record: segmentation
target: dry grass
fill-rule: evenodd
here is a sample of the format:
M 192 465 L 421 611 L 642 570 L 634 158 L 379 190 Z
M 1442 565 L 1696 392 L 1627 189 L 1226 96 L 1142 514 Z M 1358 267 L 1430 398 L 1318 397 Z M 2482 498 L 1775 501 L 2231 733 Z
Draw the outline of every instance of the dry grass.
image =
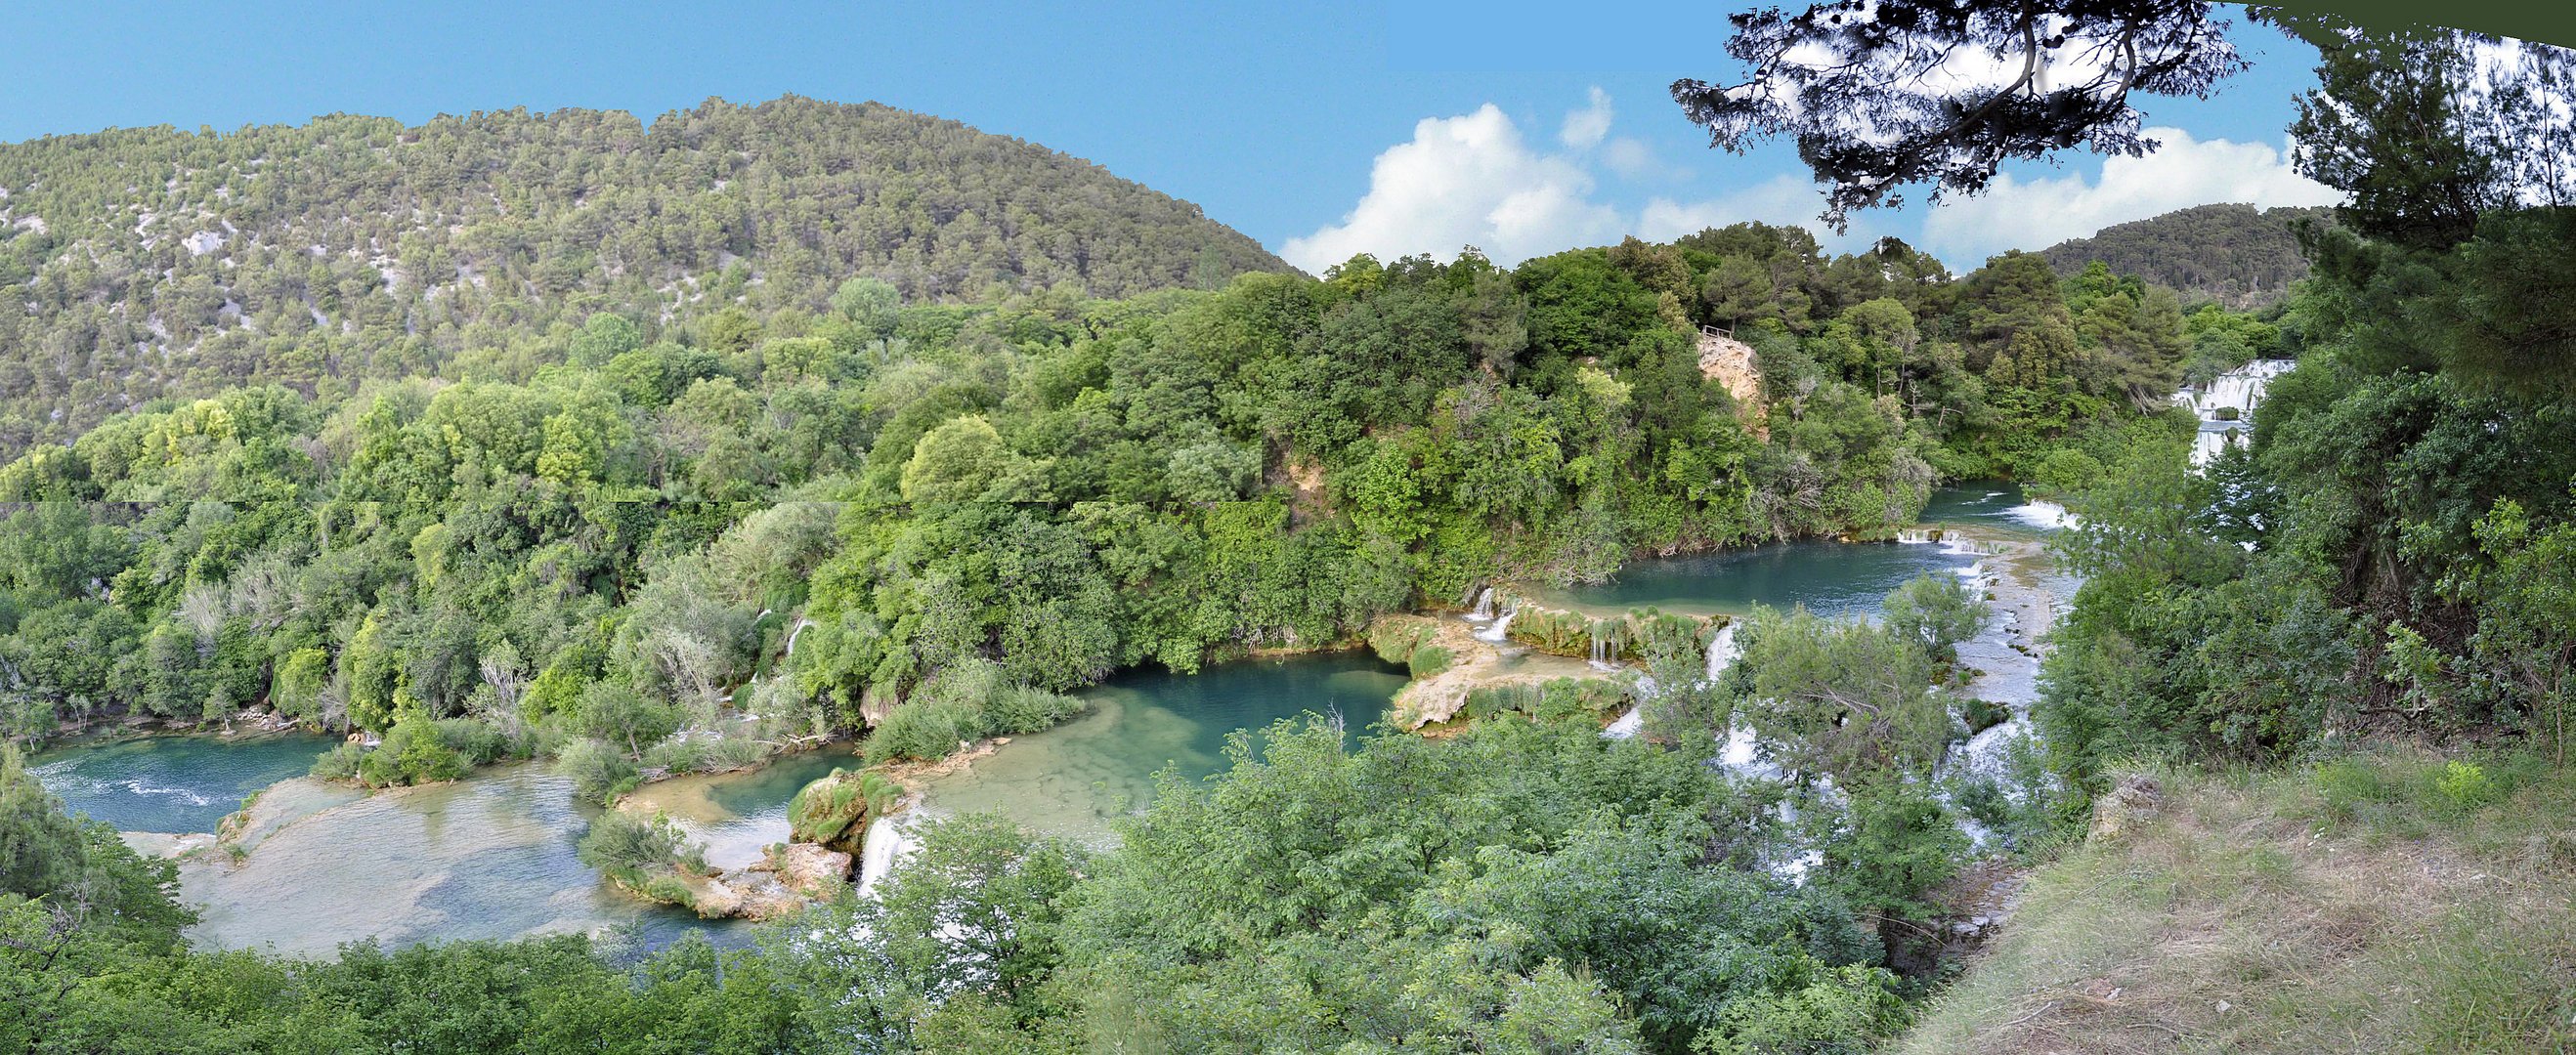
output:
M 2512 1052 L 2576 1049 L 2576 777 L 2526 765 L 2488 765 L 2496 779 L 2486 793 L 2465 802 L 2437 786 L 2443 762 L 2415 753 L 2391 753 L 2273 774 L 2155 774 L 2166 791 L 2161 816 L 2114 840 L 2087 845 L 2034 873 L 2003 935 L 1894 1047 L 1908 1052 Z

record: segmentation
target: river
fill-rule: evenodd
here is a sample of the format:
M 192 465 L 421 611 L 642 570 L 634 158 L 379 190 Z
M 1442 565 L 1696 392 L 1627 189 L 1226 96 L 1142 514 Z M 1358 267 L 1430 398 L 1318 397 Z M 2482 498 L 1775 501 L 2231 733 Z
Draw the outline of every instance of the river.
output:
M 213 832 L 222 818 L 238 809 L 246 797 L 284 779 L 305 774 L 317 756 L 338 742 L 332 737 L 298 733 L 223 738 L 212 736 L 153 736 L 117 739 L 82 739 L 38 753 L 28 761 L 32 774 L 74 814 L 83 814 L 124 831 L 179 834 Z
M 1150 800 L 1154 773 L 1169 765 L 1184 778 L 1199 779 L 1228 767 L 1223 751 L 1229 733 L 1311 713 L 1338 719 L 1354 734 L 1377 722 L 1408 676 L 1365 652 L 1337 652 L 1276 659 L 1252 659 L 1210 666 L 1194 676 L 1161 671 L 1131 671 L 1081 693 L 1088 706 L 1084 714 L 1057 727 L 1021 737 L 960 771 L 922 782 L 923 806 L 934 814 L 997 811 L 1036 830 L 1096 844 L 1108 839 L 1110 820 Z
M 1606 582 L 1528 589 L 1529 598 L 1542 605 L 1606 616 L 1645 606 L 1682 614 L 1742 616 L 1757 604 L 1784 608 L 1796 603 L 1817 614 L 1835 617 L 1875 614 L 1886 594 L 1918 574 L 1968 574 L 1984 555 L 1971 546 L 1932 543 L 1927 532 L 1908 532 L 1909 543 L 1851 544 L 1821 540 L 1777 543 L 1631 562 Z M 2017 486 L 2004 481 L 1971 481 L 1935 490 L 1920 520 L 1926 528 L 2000 541 L 2034 538 L 2065 520 L 2061 507 L 2027 500 Z
M 623 897 L 577 860 L 573 848 L 597 808 L 574 802 L 569 782 L 531 763 L 497 766 L 452 784 L 363 795 L 297 778 L 331 739 L 292 735 L 259 738 L 163 737 L 69 745 L 33 760 L 38 778 L 72 807 L 130 832 L 209 832 L 249 794 L 271 785 L 241 863 L 208 852 L 182 865 L 182 897 L 205 915 L 193 938 L 210 947 L 270 946 L 289 953 L 326 954 L 341 941 L 500 938 L 565 931 L 622 932 L 648 948 L 696 931 L 727 943 L 743 940 L 746 928 Z M 1169 767 L 1188 780 L 1223 770 L 1227 734 L 1312 712 L 1339 719 L 1355 733 L 1376 722 L 1407 677 L 1362 651 L 1220 663 L 1194 675 L 1132 670 L 1084 692 L 1086 712 L 1056 728 L 1024 736 L 954 772 L 917 781 L 926 814 L 995 810 L 1034 829 L 1096 844 L 1111 838 L 1111 821 L 1151 799 L 1154 772 Z M 2010 484 L 1968 484 L 1936 492 L 1923 520 L 1973 537 L 1935 544 L 1799 543 L 1633 563 L 1609 583 L 1534 593 L 1536 600 L 1608 612 L 1649 605 L 1682 612 L 1740 614 L 1756 602 L 1835 615 L 1870 615 L 1886 591 L 1921 572 L 1968 575 L 1993 589 L 2004 618 L 1961 649 L 1963 661 L 1988 672 L 1975 693 L 2023 708 L 2034 693 L 2034 639 L 2064 586 L 2027 544 L 2064 519 L 2062 510 L 2025 500 Z M 746 864 L 786 835 L 785 804 L 804 783 L 855 760 L 845 748 L 785 757 L 756 772 L 676 779 L 643 789 L 638 804 L 671 812 L 722 868 Z

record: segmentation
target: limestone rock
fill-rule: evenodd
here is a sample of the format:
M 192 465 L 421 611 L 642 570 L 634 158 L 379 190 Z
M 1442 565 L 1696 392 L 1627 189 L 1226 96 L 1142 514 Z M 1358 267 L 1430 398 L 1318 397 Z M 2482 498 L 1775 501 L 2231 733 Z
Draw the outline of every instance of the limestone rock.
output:
M 2154 779 L 2140 775 L 2131 775 L 2122 778 L 2114 788 L 2096 801 L 2088 838 L 2089 842 L 2114 840 L 2155 818 L 2161 809 L 2161 787 Z
M 792 843 L 771 847 L 765 852 L 762 864 L 754 867 L 770 871 L 786 887 L 802 895 L 817 897 L 827 894 L 835 884 L 845 883 L 851 874 L 853 855 L 810 843 Z

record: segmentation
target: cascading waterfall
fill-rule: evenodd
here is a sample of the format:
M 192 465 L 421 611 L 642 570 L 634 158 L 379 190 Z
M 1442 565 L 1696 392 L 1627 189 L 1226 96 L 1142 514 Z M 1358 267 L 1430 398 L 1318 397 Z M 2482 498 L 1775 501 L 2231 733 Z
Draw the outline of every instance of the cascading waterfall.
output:
M 817 625 L 812 620 L 800 618 L 798 624 L 792 629 L 784 647 L 784 656 L 792 658 L 796 643 L 798 637 L 804 629 Z
M 870 825 L 863 838 L 861 869 L 856 891 L 861 896 L 869 896 L 877 884 L 882 881 L 896 863 L 909 856 L 914 847 L 914 839 L 905 815 L 878 816 Z
M 1466 617 L 1469 621 L 1481 623 L 1495 619 L 1493 589 L 1489 586 L 1483 588 L 1476 593 L 1469 612 Z
M 2044 500 L 2034 500 L 2007 511 L 2007 515 L 2028 525 L 2043 529 L 2062 529 L 2080 526 L 2080 519 L 2069 512 L 2060 504 Z
M 1907 528 L 1899 530 L 1895 541 L 1901 544 L 1927 544 L 1941 541 L 1944 535 L 1942 531 L 1936 529 L 1914 528 Z
M 1517 613 L 1517 609 L 1506 609 L 1483 628 L 1474 632 L 1473 636 L 1477 639 L 1489 643 L 1500 644 L 1506 641 L 1509 624 Z
M 1595 621 L 1590 628 L 1590 665 L 1597 670 L 1608 671 L 1616 668 L 1611 661 L 1617 650 L 1617 628 L 1613 625 Z
M 1706 657 L 1706 678 L 1713 683 L 1741 654 L 1736 642 L 1737 625 L 1731 620 L 1720 628 L 1710 642 Z
M 2198 392 L 2187 389 L 2177 395 L 2177 400 L 2191 406 L 2202 422 L 2195 440 L 2190 463 L 2197 469 L 2207 465 L 2229 446 L 2240 445 L 2247 440 L 2254 412 L 2267 393 L 2269 382 L 2297 365 L 2293 360 L 2270 359 L 2251 362 L 2214 379 L 2207 390 Z

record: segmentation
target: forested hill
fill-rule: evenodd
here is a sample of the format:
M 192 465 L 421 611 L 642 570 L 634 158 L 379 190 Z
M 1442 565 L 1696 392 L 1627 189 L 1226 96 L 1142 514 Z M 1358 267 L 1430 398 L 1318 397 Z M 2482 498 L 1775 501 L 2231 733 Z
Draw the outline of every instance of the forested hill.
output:
M 2290 225 L 2300 217 L 2330 218 L 2332 209 L 2280 207 L 2262 210 L 2248 204 L 2212 204 L 2183 209 L 2147 219 L 2104 228 L 2091 238 L 2068 240 L 2041 252 L 2062 275 L 2073 277 L 2094 261 L 2106 262 L 2115 273 L 2132 275 L 2198 299 L 2214 299 L 2239 310 L 2276 303 L 2285 298 L 2290 284 L 2308 276 L 2308 265 Z
M 327 394 L 363 379 L 443 373 L 461 351 L 525 347 L 605 309 L 653 329 L 702 327 L 737 302 L 759 317 L 789 309 L 820 313 L 838 284 L 857 275 L 885 280 L 913 302 L 979 298 L 995 286 L 1120 297 L 1163 287 L 1212 288 L 1243 272 L 1288 269 L 1250 238 L 1204 216 L 1199 209 L 1055 150 L 894 108 L 787 97 L 750 107 L 714 100 L 647 125 L 625 111 L 491 112 L 407 126 L 395 119 L 340 115 L 224 133 L 134 128 L 0 145 L 0 280 L 18 309 L 0 313 L 0 452 L 74 437 L 111 414 L 160 395 L 197 396 L 256 380 Z

